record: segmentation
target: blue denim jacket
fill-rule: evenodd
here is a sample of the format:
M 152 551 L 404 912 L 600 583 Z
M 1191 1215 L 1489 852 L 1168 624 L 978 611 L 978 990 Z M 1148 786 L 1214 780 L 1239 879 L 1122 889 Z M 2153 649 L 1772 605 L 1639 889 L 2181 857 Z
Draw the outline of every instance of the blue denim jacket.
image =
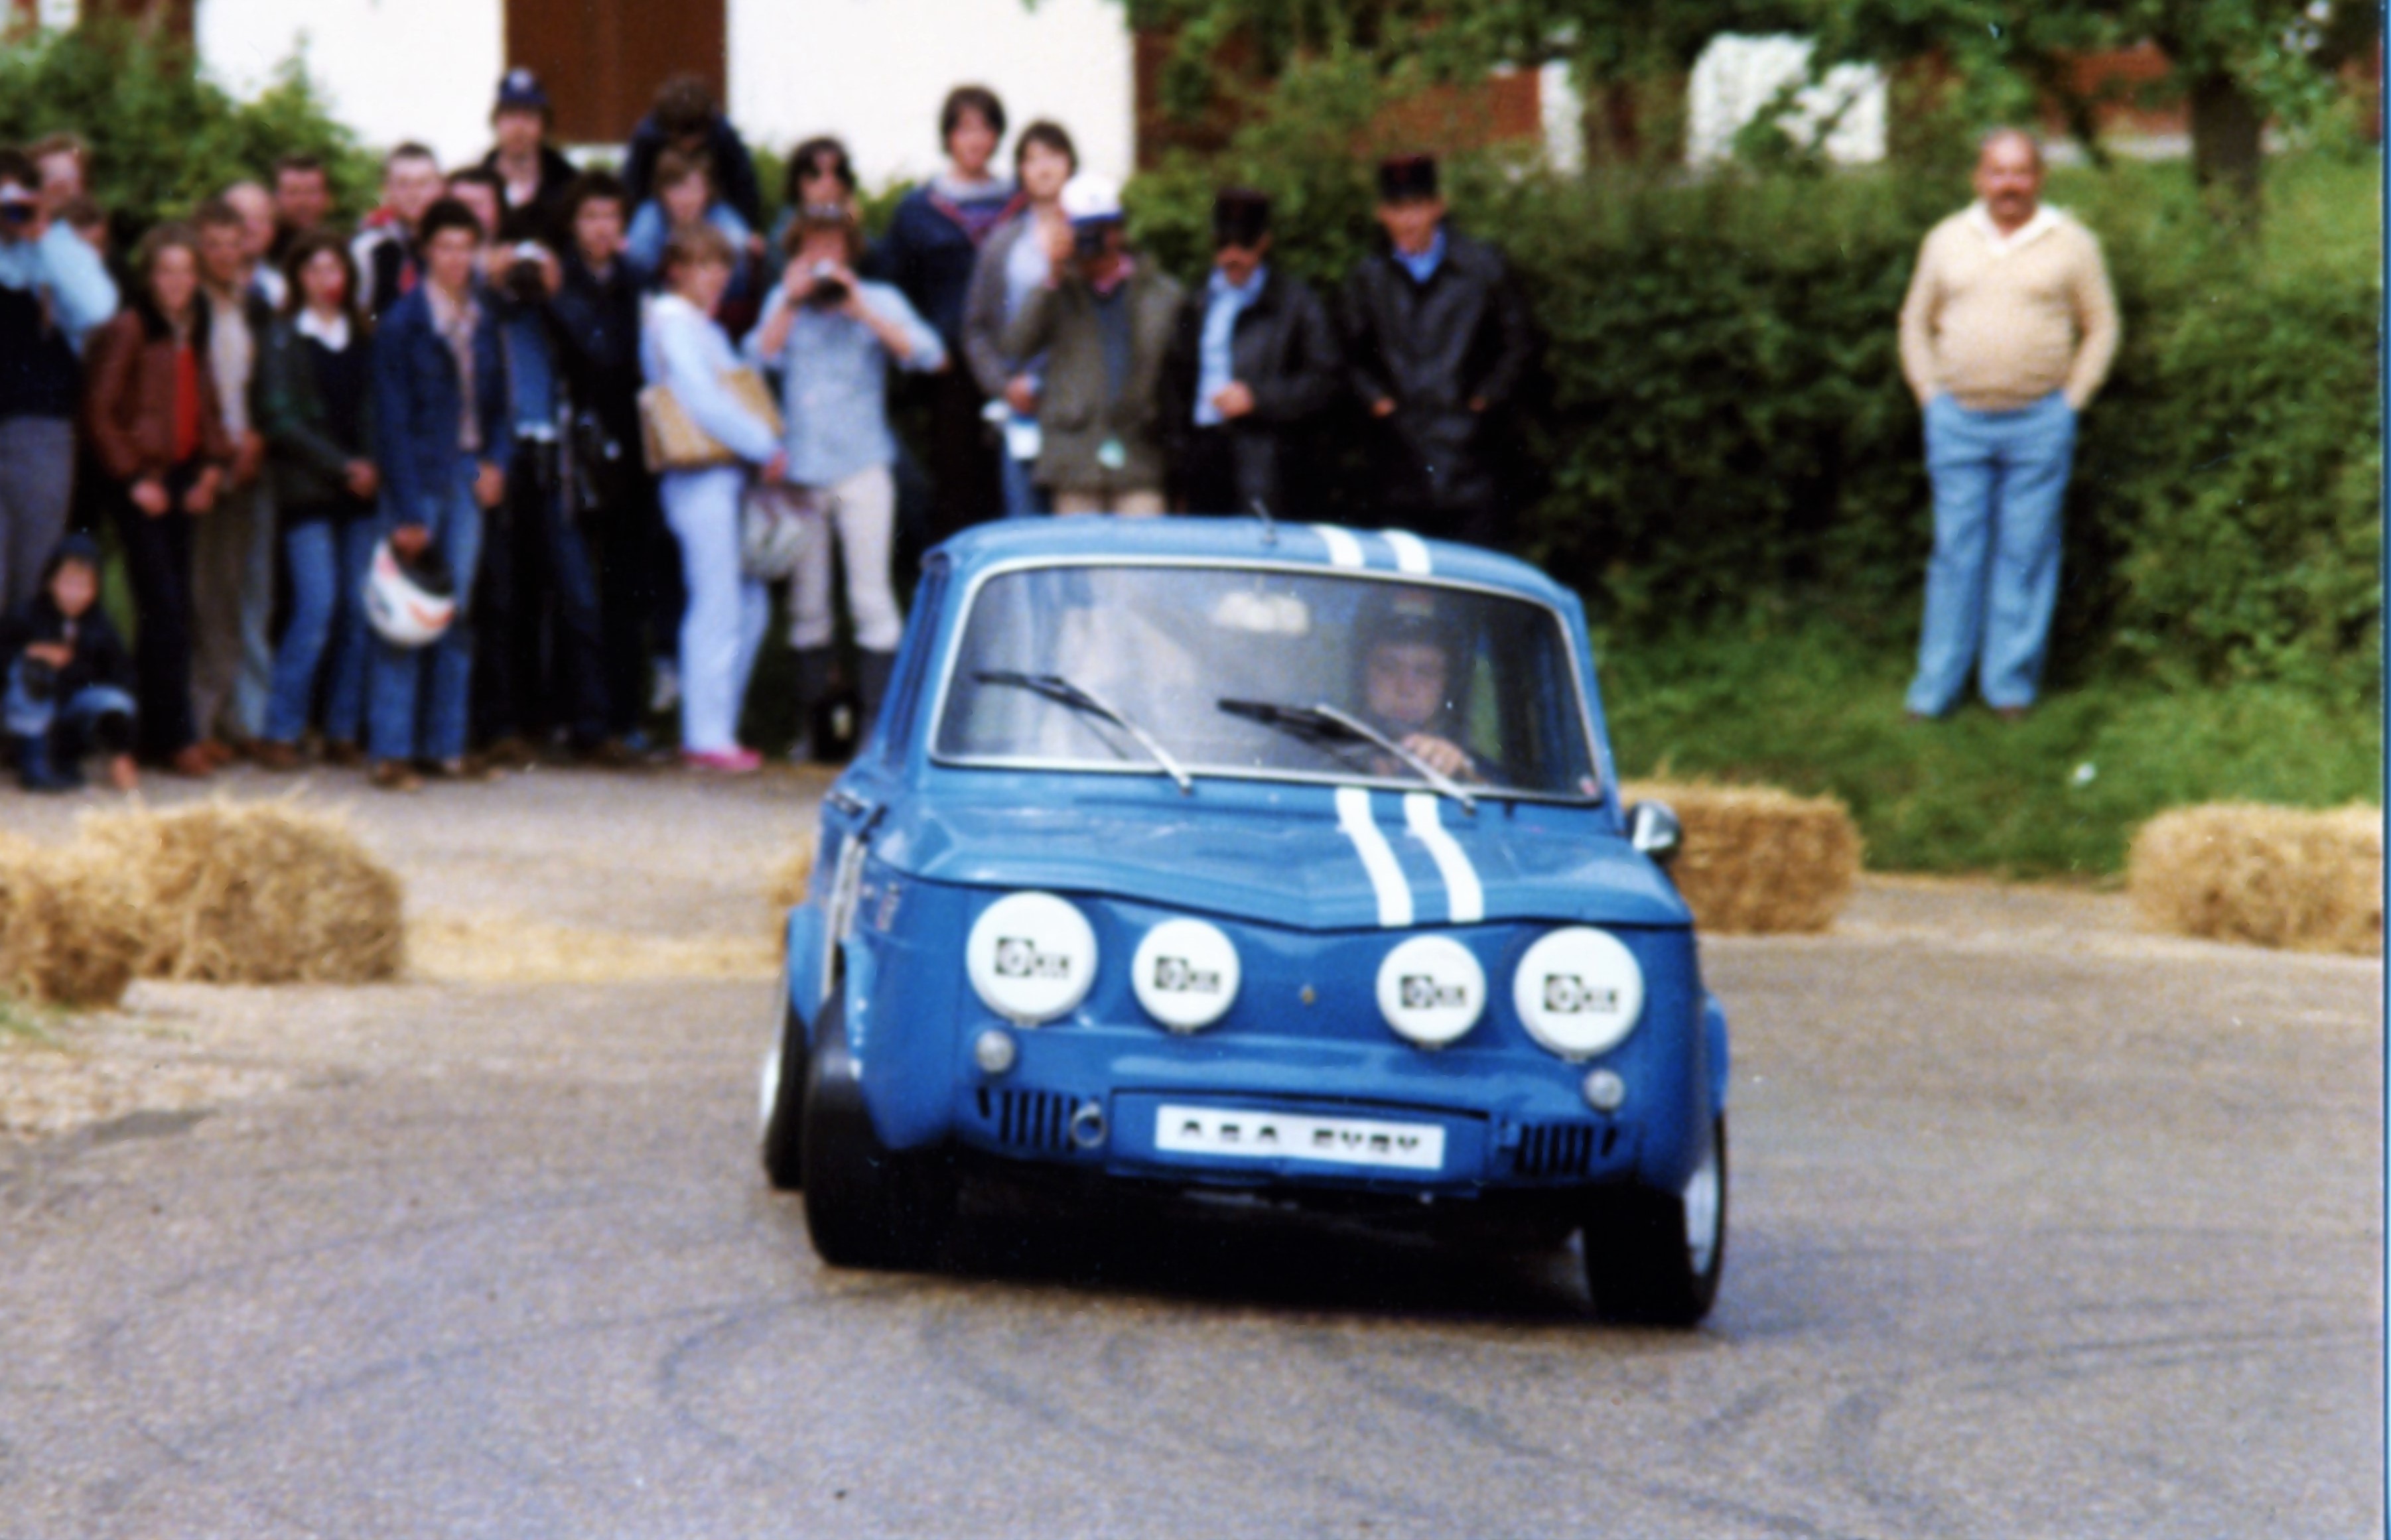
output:
M 799 306 L 779 355 L 767 357 L 761 351 L 762 324 L 750 333 L 744 350 L 752 361 L 780 376 L 786 445 L 790 457 L 788 479 L 803 485 L 829 486 L 872 466 L 893 464 L 897 448 L 886 417 L 886 371 L 891 355 L 867 325 L 847 314 Z M 912 347 L 900 367 L 908 372 L 935 373 L 948 361 L 941 339 L 892 285 L 860 279 L 858 289 L 864 304 L 905 332 Z M 782 289 L 773 289 L 763 312 L 769 318 L 782 302 Z
M 460 453 L 461 388 L 454 356 L 433 323 L 427 286 L 420 286 L 394 304 L 378 327 L 374 346 L 374 414 L 377 456 L 384 485 L 383 518 L 388 525 L 439 524 L 434 509 L 453 487 Z M 495 308 L 485 302 L 473 338 L 476 384 L 475 407 L 484 460 L 502 465 L 512 440 L 507 372 Z

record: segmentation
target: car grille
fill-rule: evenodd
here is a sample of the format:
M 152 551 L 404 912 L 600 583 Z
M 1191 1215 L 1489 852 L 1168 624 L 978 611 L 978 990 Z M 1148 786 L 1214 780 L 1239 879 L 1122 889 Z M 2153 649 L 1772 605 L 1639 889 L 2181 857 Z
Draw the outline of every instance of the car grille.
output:
M 1600 1126 L 1589 1123 L 1525 1124 L 1515 1160 L 1516 1173 L 1526 1177 L 1585 1176 L 1597 1160 L 1608 1159 L 1616 1149 L 1621 1132 L 1617 1126 Z
M 1043 1091 L 993 1090 L 983 1088 L 977 1092 L 977 1106 L 982 1121 L 990 1125 L 994 1137 L 1001 1143 L 1036 1150 L 1063 1151 L 1070 1148 L 1069 1123 L 1074 1104 L 1070 1097 Z

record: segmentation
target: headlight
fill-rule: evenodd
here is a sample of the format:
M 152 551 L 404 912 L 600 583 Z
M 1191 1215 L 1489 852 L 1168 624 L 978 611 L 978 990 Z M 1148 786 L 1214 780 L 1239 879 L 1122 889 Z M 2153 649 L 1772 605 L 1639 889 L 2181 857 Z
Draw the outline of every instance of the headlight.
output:
M 1604 1052 L 1623 1039 L 1637 1023 L 1645 996 L 1641 968 L 1628 948 L 1609 934 L 1582 926 L 1553 930 L 1532 945 L 1519 966 L 1514 983 L 1514 1003 L 1520 1020 L 1532 1038 L 1547 1050 L 1568 1059 L 1584 1059 Z
M 1193 1033 L 1216 1023 L 1233 1005 L 1240 983 L 1239 960 L 1233 943 L 1220 929 L 1204 921 L 1184 918 L 1166 920 L 1148 931 L 1137 949 L 1132 963 L 1132 985 L 1139 1002 L 1155 1020 L 1175 1033 Z
M 1097 961 L 1095 936 L 1087 920 L 1074 905 L 1054 895 L 1035 892 L 1010 894 L 989 905 L 975 924 L 966 942 L 966 969 L 973 988 L 989 1008 L 1020 1026 L 1034 1026 L 1066 1015 L 1080 1004 L 1092 985 Z
M 1487 995 L 1483 970 L 1474 955 L 1457 942 L 1443 936 L 1426 935 L 1410 938 L 1389 952 L 1378 970 L 1376 992 L 1380 1010 L 1392 1031 L 1422 1047 L 1441 1047 L 1464 1036 L 1480 1017 Z

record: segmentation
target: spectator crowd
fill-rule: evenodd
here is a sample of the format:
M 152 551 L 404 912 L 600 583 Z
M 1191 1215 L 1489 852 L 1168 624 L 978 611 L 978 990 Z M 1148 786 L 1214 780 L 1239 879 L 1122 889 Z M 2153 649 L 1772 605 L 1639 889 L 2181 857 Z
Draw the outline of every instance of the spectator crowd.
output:
M 66 135 L 0 153 L 0 640 L 7 752 L 28 789 L 71 788 L 96 755 L 123 788 L 147 765 L 200 778 L 242 755 L 266 769 L 354 764 L 386 789 L 485 777 L 555 754 L 625 768 L 665 757 L 644 727 L 677 701 L 679 760 L 717 774 L 759 767 L 738 732 L 778 583 L 784 581 L 801 760 L 823 704 L 844 686 L 868 729 L 902 632 L 896 557 L 989 518 L 1289 509 L 1312 424 L 1342 403 L 1368 426 L 1377 515 L 1388 524 L 1485 545 L 1501 542 L 1499 428 L 1537 349 L 1525 299 L 1499 250 L 1449 221 L 1433 158 L 1405 155 L 1377 167 L 1378 244 L 1329 296 L 1273 265 L 1272 201 L 1248 187 L 1218 190 L 1209 271 L 1189 287 L 1128 244 L 1118 187 L 1079 169 L 1069 133 L 1042 120 L 1013 136 L 996 95 L 968 84 L 948 95 L 937 125 L 947 163 L 866 242 L 850 157 L 833 136 L 799 144 L 787 163 L 784 212 L 769 230 L 754 157 L 701 82 L 668 82 L 613 171 L 580 171 L 550 144 L 550 104 L 537 78 L 514 69 L 498 85 L 488 154 L 446 173 L 429 148 L 402 143 L 384 157 L 381 200 L 354 231 L 335 229 L 326 165 L 292 156 L 110 253 L 80 142 Z M 1914 297 L 1904 348 L 1921 398 L 1993 418 L 1928 418 L 1930 443 L 2003 431 L 2024 402 L 2068 433 L 2115 346 L 2104 281 L 2088 236 L 2036 207 L 2041 158 L 2028 141 L 1986 215 L 1944 231 L 1940 285 L 1991 296 L 1974 335 L 2000 333 L 2015 299 L 1984 273 L 2009 273 L 2057 295 L 2041 350 L 1954 374 L 1934 301 Z M 1947 711 L 1975 647 L 1980 571 L 1938 468 L 1938 586 L 1914 712 Z M 2031 699 L 2056 557 L 2034 555 L 2029 577 L 1997 576 L 2001 674 L 1985 693 L 2007 710 Z M 127 649 L 99 603 L 111 545 L 136 624 Z M 927 475 L 927 518 L 900 528 L 899 480 Z M 2041 528 L 2053 530 L 2064 457 L 2043 477 Z M 892 425 L 891 389 L 914 391 L 912 443 Z M 833 573 L 839 573 L 852 655 L 841 650 Z

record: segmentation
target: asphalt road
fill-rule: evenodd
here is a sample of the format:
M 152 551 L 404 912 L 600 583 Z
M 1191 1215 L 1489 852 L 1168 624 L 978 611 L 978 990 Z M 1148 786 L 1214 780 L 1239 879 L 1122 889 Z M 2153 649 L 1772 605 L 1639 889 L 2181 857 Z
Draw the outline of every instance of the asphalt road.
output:
M 1570 1253 L 1444 1251 L 1353 1227 L 1191 1213 L 1124 1234 L 1061 1216 L 981 1212 L 947 1275 L 882 1276 L 826 1270 L 809 1251 L 796 1200 L 766 1191 L 753 1157 L 754 1084 L 771 986 L 757 978 L 249 991 L 143 985 L 128 1028 L 172 1050 L 277 1069 L 269 1088 L 210 1109 L 144 1113 L 0 1150 L 0 1536 L 1027 1534 L 2319 1536 L 2380 1534 L 2384 1526 L 2382 966 L 2142 937 L 2114 896 L 1875 881 L 1832 938 L 1712 941 L 1704 959 L 1736 1029 L 1730 1256 L 1717 1312 L 1690 1335 L 1592 1324 Z M 674 777 L 630 790 L 464 789 L 360 805 L 369 836 L 400 854 L 419 899 L 503 891 L 509 850 L 552 851 L 572 828 L 609 829 L 626 872 L 610 912 L 583 867 L 540 864 L 554 914 L 620 917 L 644 891 L 654 927 L 740 918 L 801 790 L 786 781 L 725 797 Z M 672 830 L 662 855 L 624 829 Z

